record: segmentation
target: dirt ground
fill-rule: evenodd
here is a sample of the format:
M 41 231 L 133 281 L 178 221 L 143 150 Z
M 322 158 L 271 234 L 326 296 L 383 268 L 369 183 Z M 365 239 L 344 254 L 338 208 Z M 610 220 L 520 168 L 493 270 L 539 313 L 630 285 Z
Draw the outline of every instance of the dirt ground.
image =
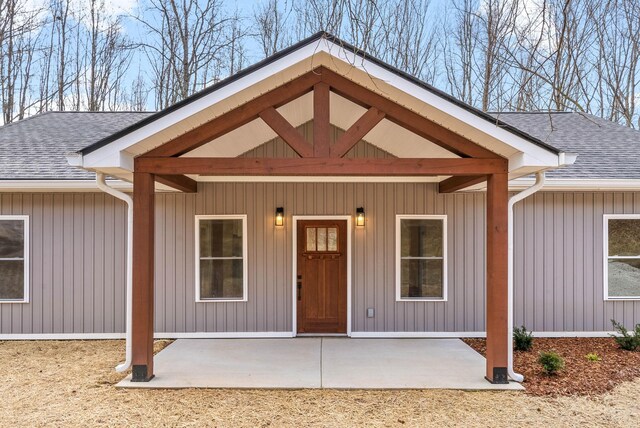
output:
M 640 412 L 640 380 L 623 383 L 608 393 L 592 397 L 567 397 L 545 398 L 519 392 L 469 392 L 436 390 L 414 391 L 258 390 L 148 390 L 116 389 L 113 385 L 123 377 L 112 369 L 123 357 L 124 345 L 122 341 L 26 341 L 0 343 L 0 426 L 22 427 L 57 426 L 152 426 L 157 427 L 190 426 L 246 427 L 315 426 L 333 427 L 354 426 L 479 426 L 637 426 L 637 416 Z

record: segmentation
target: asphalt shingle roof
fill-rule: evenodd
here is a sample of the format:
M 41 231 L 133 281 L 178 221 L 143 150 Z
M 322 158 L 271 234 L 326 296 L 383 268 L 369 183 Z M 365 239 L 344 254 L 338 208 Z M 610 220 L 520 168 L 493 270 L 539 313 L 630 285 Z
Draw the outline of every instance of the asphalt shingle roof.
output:
M 65 155 L 82 149 L 151 115 L 147 112 L 50 112 L 0 127 L 0 180 L 71 180 L 93 180 L 93 174 L 68 165 Z M 557 113 L 492 113 L 492 115 L 534 137 L 563 151 L 580 155 L 574 165 L 553 171 L 548 174 L 549 178 L 590 179 L 640 179 L 640 132 L 588 114 L 555 112 Z
M 48 112 L 0 127 L 0 180 L 93 180 L 94 174 L 68 165 L 65 155 L 77 151 L 152 114 L 139 112 Z
M 567 153 L 579 154 L 573 165 L 551 171 L 547 174 L 548 178 L 578 179 L 640 179 L 640 131 L 585 113 L 567 112 L 504 113 L 492 113 L 493 116 Z

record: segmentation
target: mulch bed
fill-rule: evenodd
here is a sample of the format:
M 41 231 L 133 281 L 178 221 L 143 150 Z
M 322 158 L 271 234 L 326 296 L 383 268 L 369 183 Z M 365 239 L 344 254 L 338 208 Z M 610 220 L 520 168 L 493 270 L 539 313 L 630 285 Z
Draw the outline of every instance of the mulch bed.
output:
M 624 381 L 628 381 L 640 376 L 640 352 L 632 352 L 619 349 L 613 338 L 534 338 L 533 349 L 527 352 L 514 351 L 514 369 L 525 376 L 524 385 L 528 394 L 540 396 L 579 395 L 598 395 L 610 390 Z M 540 352 L 555 351 L 565 359 L 565 368 L 556 375 L 546 375 L 537 360 Z M 486 339 L 464 339 L 466 343 L 481 354 L 485 356 L 486 346 Z M 595 353 L 600 357 L 600 361 L 589 361 L 585 355 Z

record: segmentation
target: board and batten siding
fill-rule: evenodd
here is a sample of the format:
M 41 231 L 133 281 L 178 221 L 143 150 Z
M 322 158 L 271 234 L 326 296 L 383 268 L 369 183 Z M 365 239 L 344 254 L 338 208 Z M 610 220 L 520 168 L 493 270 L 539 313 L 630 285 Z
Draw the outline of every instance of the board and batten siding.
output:
M 640 301 L 604 301 L 603 246 L 603 214 L 640 214 L 640 192 L 539 192 L 516 205 L 515 216 L 515 325 L 524 325 L 532 331 L 612 331 L 611 318 L 621 322 L 630 328 L 640 322 Z
M 357 206 L 366 208 L 366 227 L 352 230 L 352 331 L 358 332 L 484 332 L 485 196 L 481 193 L 438 195 L 435 185 L 426 183 L 201 183 L 197 194 L 158 194 L 156 218 L 156 332 L 290 332 L 292 327 L 292 215 L 353 215 Z M 0 334 L 95 333 L 115 333 L 124 331 L 126 209 L 123 203 L 101 193 L 6 193 L 0 195 L 0 214 L 29 214 L 31 227 L 30 266 L 30 303 L 0 303 Z M 515 217 L 515 315 L 515 323 L 536 331 L 608 331 L 611 317 L 630 325 L 640 322 L 640 302 L 604 302 L 603 297 L 603 274 L 602 215 L 612 213 L 640 213 L 640 193 L 564 192 L 541 192 L 517 205 Z M 248 214 L 248 247 L 249 281 L 248 302 L 195 303 L 195 218 L 196 214 Z M 395 218 L 396 214 L 446 214 L 448 218 L 448 302 L 395 302 Z M 285 207 L 285 228 L 274 228 L 274 213 L 277 206 Z M 366 318 L 366 308 L 375 308 L 375 318 Z
M 30 252 L 29 256 L 30 284 L 29 303 L 0 303 L 0 334 L 111 333 L 124 331 L 126 222 L 126 210 L 123 203 L 103 193 L 0 193 L 0 214 L 28 215 L 30 220 Z

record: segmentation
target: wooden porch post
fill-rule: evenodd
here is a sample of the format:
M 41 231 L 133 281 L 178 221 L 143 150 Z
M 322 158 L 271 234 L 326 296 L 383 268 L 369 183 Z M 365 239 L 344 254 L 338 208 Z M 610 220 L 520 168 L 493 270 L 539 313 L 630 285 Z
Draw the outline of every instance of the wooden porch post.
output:
M 487 232 L 486 255 L 486 328 L 487 332 L 486 355 L 486 377 L 490 382 L 501 384 L 508 383 L 507 367 L 508 353 L 508 272 L 508 175 L 503 173 L 488 175 L 487 194 Z
M 132 382 L 146 382 L 152 379 L 154 375 L 153 368 L 154 277 L 154 223 L 155 215 L 154 174 L 134 172 L 133 201 L 133 290 L 132 315 Z

